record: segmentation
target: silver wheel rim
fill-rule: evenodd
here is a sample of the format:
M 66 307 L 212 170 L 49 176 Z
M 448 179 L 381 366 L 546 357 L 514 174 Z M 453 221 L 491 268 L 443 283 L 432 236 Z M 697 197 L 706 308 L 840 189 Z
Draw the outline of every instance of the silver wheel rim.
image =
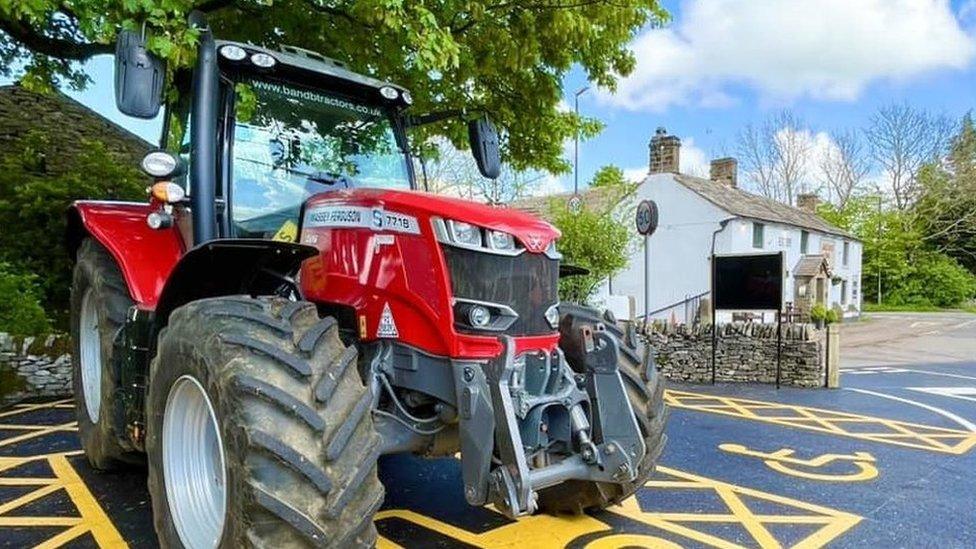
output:
M 218 544 L 223 530 L 226 506 L 226 478 L 224 453 L 218 425 L 212 404 L 200 382 L 190 375 L 184 375 L 177 380 L 170 389 L 164 412 L 162 434 L 162 460 L 168 506 L 182 544 L 189 549 L 213 548 Z
M 102 363 L 101 356 L 101 346 L 97 305 L 94 291 L 90 288 L 83 294 L 80 316 L 79 340 L 80 350 L 80 369 L 82 385 L 82 395 L 87 413 L 92 423 L 98 423 L 100 407 Z

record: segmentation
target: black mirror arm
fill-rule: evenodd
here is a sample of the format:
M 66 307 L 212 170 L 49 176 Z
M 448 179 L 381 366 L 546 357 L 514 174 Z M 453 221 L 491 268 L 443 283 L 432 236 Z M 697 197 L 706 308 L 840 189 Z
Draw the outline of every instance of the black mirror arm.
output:
M 406 122 L 407 126 L 412 127 L 417 127 L 449 119 L 455 118 L 463 120 L 467 114 L 467 109 L 456 109 L 452 110 L 438 111 L 418 116 L 411 116 L 407 117 Z

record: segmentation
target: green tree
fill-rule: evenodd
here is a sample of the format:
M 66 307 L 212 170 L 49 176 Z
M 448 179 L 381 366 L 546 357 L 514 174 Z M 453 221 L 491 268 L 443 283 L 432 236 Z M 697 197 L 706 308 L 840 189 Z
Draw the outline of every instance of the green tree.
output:
M 0 261 L 6 262 L 14 272 L 37 274 L 36 282 L 42 302 L 59 327 L 65 328 L 71 275 L 70 257 L 65 248 L 66 210 L 75 199 L 145 199 L 146 178 L 136 168 L 116 157 L 101 142 L 89 141 L 78 144 L 77 154 L 63 159 L 64 163 L 56 174 L 49 173 L 44 151 L 49 150 L 48 135 L 36 130 L 5 146 L 5 151 L 0 154 L 0 228 Z
M 600 168 L 595 174 L 589 186 L 593 188 L 621 187 L 626 185 L 627 183 L 622 169 L 614 165 L 608 165 Z
M 36 277 L 14 271 L 9 264 L 0 262 L 0 293 L 3 297 L 0 301 L 0 331 L 16 335 L 30 335 L 35 336 L 45 333 L 50 327 L 45 311 L 40 302 L 40 293 L 36 285 Z
M 585 194 L 583 207 L 577 212 L 570 211 L 565 197 L 550 200 L 548 217 L 562 233 L 559 248 L 567 264 L 586 268 L 590 274 L 560 279 L 560 298 L 567 301 L 586 303 L 598 286 L 610 276 L 624 268 L 627 264 L 634 239 L 632 230 L 624 219 L 620 211 L 629 210 L 636 186 L 626 181 L 620 169 L 611 165 L 600 169 L 589 184 L 590 190 Z
M 167 60 L 171 68 L 190 64 L 197 33 L 186 26 L 186 16 L 193 8 L 208 13 L 218 36 L 270 46 L 286 43 L 314 50 L 345 62 L 358 71 L 403 84 L 413 92 L 416 113 L 465 108 L 472 112 L 486 111 L 503 131 L 503 156 L 517 170 L 535 168 L 557 173 L 569 170 L 561 156 L 563 141 L 580 133 L 586 136 L 599 131 L 599 123 L 558 109 L 563 78 L 572 67 L 581 66 L 592 83 L 613 90 L 619 76 L 631 73 L 636 61 L 627 44 L 645 24 L 665 22 L 667 15 L 656 0 L 512 2 L 508 0 L 275 0 L 146 0 L 119 2 L 115 0 L 31 0 L 0 0 L 0 70 L 10 77 L 14 71 L 24 72 L 24 82 L 37 88 L 58 85 L 82 87 L 88 80 L 74 62 L 112 51 L 111 42 L 118 28 L 147 29 L 151 48 Z M 418 134 L 421 142 L 434 133 L 448 136 L 457 146 L 466 146 L 466 129 L 461 123 L 445 121 Z
M 950 152 L 944 162 L 928 164 L 920 170 L 919 177 L 920 197 L 914 207 L 916 222 L 927 244 L 953 258 L 965 266 L 972 272 L 976 273 L 976 130 L 971 116 L 967 114 L 962 121 L 959 132 L 953 140 Z
M 933 248 L 925 239 L 912 210 L 879 209 L 877 196 L 852 198 L 841 210 L 830 204 L 821 205 L 818 213 L 828 221 L 853 233 L 862 241 L 862 288 L 864 299 L 869 302 L 878 302 L 877 281 L 880 273 L 883 303 L 893 305 L 929 305 L 949 307 L 958 305 L 976 297 L 976 278 L 953 258 Z

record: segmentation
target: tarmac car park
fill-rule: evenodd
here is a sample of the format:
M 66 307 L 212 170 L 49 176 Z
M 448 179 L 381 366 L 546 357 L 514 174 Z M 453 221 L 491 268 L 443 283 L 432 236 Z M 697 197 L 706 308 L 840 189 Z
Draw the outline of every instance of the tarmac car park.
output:
M 388 495 L 375 520 L 383 547 L 976 547 L 976 477 L 976 316 L 950 315 L 876 315 L 859 325 L 845 326 L 842 390 L 779 389 L 755 385 L 668 386 L 665 398 L 670 410 L 667 446 L 653 478 L 632 498 L 607 510 L 579 516 L 535 515 L 512 520 L 488 506 L 470 509 L 465 502 L 459 461 L 451 457 L 429 460 L 400 455 L 383 458 L 378 469 Z M 143 471 L 106 475 L 93 471 L 79 451 L 71 399 L 18 404 L 0 412 L 0 547 L 118 546 L 151 547 L 156 544 Z

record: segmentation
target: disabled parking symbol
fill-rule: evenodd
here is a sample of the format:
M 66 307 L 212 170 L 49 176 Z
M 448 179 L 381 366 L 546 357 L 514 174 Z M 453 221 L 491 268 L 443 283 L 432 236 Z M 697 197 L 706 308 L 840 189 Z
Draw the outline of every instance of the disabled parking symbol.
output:
M 825 454 L 809 459 L 794 458 L 795 450 L 785 448 L 769 453 L 759 452 L 738 444 L 725 443 L 718 446 L 721 450 L 735 454 L 762 459 L 766 466 L 782 474 L 813 480 L 832 482 L 862 482 L 874 479 L 878 476 L 878 471 L 874 464 L 876 460 L 870 453 L 858 451 L 853 454 Z M 854 472 L 835 473 L 831 472 L 823 472 L 823 468 L 837 462 L 849 462 Z

